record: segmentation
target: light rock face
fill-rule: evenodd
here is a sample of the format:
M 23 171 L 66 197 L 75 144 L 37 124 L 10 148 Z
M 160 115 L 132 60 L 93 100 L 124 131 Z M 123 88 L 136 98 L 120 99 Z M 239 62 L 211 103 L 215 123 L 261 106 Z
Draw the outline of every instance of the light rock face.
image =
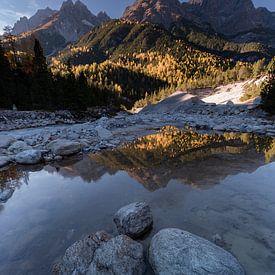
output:
M 26 142 L 20 141 L 16 141 L 18 142 L 14 142 L 8 149 L 8 151 L 9 151 L 15 154 L 19 153 L 23 151 L 30 150 L 33 148 L 25 143 Z
M 137 238 L 141 236 L 149 230 L 151 229 L 153 222 L 153 216 L 150 208 L 148 204 L 144 203 L 137 202 L 123 207 L 116 213 L 114 217 L 114 221 L 117 227 L 119 233 L 126 235 L 132 238 Z
M 17 154 L 15 157 L 15 161 L 19 164 L 28 165 L 34 164 L 38 164 L 41 161 L 42 157 L 41 151 L 37 150 L 28 150 Z
M 63 156 L 68 156 L 76 154 L 80 152 L 81 150 L 81 143 L 72 141 L 60 139 L 51 142 L 48 144 L 47 149 L 50 150 L 53 154 Z
M 75 2 L 71 0 L 67 0 L 63 2 L 63 3 L 59 11 L 55 12 L 49 17 L 44 20 L 42 24 L 33 28 L 28 32 L 21 36 L 22 40 L 26 41 L 30 40 L 32 36 L 38 37 L 40 41 L 46 55 L 50 55 L 57 51 L 62 49 L 66 47 L 68 43 L 77 41 L 78 39 L 93 28 L 101 24 L 110 19 L 106 14 L 102 15 L 100 12 L 99 17 L 91 13 L 89 9 L 79 0 Z M 26 24 L 26 19 L 23 20 L 24 28 L 29 27 Z
M 6 135 L 0 135 L 0 149 L 3 148 L 8 148 L 15 140 L 12 136 Z
M 132 240 L 126 236 L 120 236 L 113 238 L 104 232 L 98 232 L 87 237 L 82 240 L 78 241 L 68 248 L 63 258 L 62 262 L 55 265 L 52 273 L 58 275 L 65 274 L 88 274 L 92 275 L 96 274 L 113 275 L 127 274 L 140 275 L 144 273 L 145 267 L 143 256 L 143 250 L 142 245 Z
M 125 11 L 123 15 L 123 19 L 126 19 L 131 21 L 140 22 L 151 22 L 157 24 L 162 24 L 168 28 L 171 24 L 182 16 L 181 11 L 181 3 L 177 0 L 137 0 L 133 5 L 128 7 Z
M 236 259 L 228 252 L 204 239 L 182 230 L 178 229 L 165 229 L 162 230 L 154 236 L 151 242 L 149 250 L 149 260 L 155 274 L 171 275 L 175 274 L 179 275 L 192 274 L 200 275 L 211 274 L 238 275 L 244 275 L 245 273 L 243 269 Z
M 4 167 L 10 163 L 10 158 L 5 156 L 0 156 L 0 168 Z

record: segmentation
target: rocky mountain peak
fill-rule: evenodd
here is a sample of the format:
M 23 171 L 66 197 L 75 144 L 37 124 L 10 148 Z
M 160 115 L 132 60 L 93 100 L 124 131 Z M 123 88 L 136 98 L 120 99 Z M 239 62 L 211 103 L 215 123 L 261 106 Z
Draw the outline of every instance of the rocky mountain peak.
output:
M 181 3 L 177 0 L 137 0 L 134 4 L 128 7 L 124 12 L 123 19 L 131 21 L 144 22 L 148 21 L 153 23 L 162 24 L 166 27 L 169 27 L 170 24 L 178 18 L 181 17 Z
M 19 34 L 23 32 L 27 32 L 32 30 L 36 28 L 40 25 L 44 23 L 46 21 L 56 13 L 56 11 L 51 9 L 48 7 L 44 9 L 39 9 L 33 16 L 28 19 L 26 16 L 22 17 L 15 23 L 12 34 L 13 33 L 15 35 Z

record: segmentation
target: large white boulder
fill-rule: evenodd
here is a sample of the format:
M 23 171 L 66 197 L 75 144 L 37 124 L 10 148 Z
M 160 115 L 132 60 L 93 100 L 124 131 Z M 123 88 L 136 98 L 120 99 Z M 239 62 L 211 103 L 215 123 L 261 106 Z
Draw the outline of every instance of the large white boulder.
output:
M 143 202 L 137 202 L 123 207 L 116 213 L 114 217 L 114 221 L 117 227 L 119 233 L 126 235 L 132 238 L 137 238 L 141 236 L 149 230 L 151 229 L 153 222 L 153 216 L 149 205 Z
M 40 163 L 42 156 L 41 151 L 37 150 L 29 150 L 18 153 L 15 157 L 15 159 L 16 163 L 26 165 L 28 165 Z
M 47 149 L 51 151 L 53 154 L 61 156 L 68 156 L 76 154 L 80 152 L 81 150 L 81 143 L 63 139 L 59 139 L 51 142 L 47 145 Z
M 175 229 L 166 229 L 162 230 L 155 235 L 151 241 L 149 252 L 149 260 L 155 274 L 168 275 L 203 275 L 207 274 L 240 275 L 244 275 L 245 273 L 242 267 L 234 256 L 233 256 L 228 252 L 212 243 L 202 238 L 185 231 L 179 229 Z

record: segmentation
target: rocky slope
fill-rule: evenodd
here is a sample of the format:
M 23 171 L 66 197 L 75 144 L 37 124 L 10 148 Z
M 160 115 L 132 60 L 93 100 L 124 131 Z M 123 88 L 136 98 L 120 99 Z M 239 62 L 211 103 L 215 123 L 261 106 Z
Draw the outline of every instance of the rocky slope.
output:
M 36 28 L 29 32 L 20 34 L 18 37 L 18 44 L 24 45 L 26 41 L 31 42 L 33 39 L 33 37 L 37 37 L 40 41 L 44 49 L 45 55 L 50 55 L 63 48 L 69 43 L 77 41 L 78 39 L 93 28 L 110 19 L 107 14 L 102 12 L 97 15 L 92 14 L 86 6 L 79 0 L 74 3 L 72 0 L 66 0 L 63 4 L 58 12 L 54 13 L 49 19 L 43 22 L 45 23 L 40 25 Z
M 150 22 L 159 24 L 163 24 L 165 27 L 169 27 L 174 21 L 182 17 L 181 8 L 181 3 L 177 0 L 146 0 L 148 1 L 141 0 L 137 0 L 133 5 L 128 7 L 124 12 L 123 19 L 139 22 Z
M 42 24 L 50 19 L 57 11 L 53 10 L 48 7 L 45 9 L 40 9 L 31 17 L 29 19 L 25 16 L 20 18 L 14 25 L 12 32 L 12 34 L 17 35 L 21 33 L 30 31 L 36 28 Z
M 237 42 L 260 42 L 275 47 L 275 14 L 264 8 L 256 8 L 251 0 L 228 0 L 224 1 L 210 0 L 191 0 L 186 3 L 181 3 L 177 0 L 137 0 L 133 5 L 127 8 L 122 19 L 133 21 L 144 22 L 150 22 L 162 24 L 168 28 L 175 22 L 183 19 L 188 21 L 207 30 L 212 29 L 216 32 L 227 36 Z M 265 35 L 262 34 L 264 31 Z

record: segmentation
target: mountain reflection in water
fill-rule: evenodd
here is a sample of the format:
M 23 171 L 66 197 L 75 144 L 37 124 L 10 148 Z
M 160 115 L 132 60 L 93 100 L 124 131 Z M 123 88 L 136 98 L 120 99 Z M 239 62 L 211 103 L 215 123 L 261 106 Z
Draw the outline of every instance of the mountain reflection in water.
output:
M 66 159 L 61 162 L 36 166 L 12 166 L 0 172 L 0 250 L 0 274 L 42 274 L 51 274 L 51 267 L 72 243 L 80 239 L 85 235 L 100 230 L 104 230 L 113 235 L 117 234 L 113 219 L 114 213 L 123 206 L 136 201 L 145 201 L 151 206 L 154 217 L 154 226 L 147 238 L 141 241 L 146 250 L 153 235 L 163 228 L 172 227 L 184 229 L 216 243 L 235 255 L 244 267 L 247 274 L 255 275 L 262 274 L 274 274 L 275 266 L 275 226 L 274 222 L 275 202 L 275 163 L 268 163 L 273 161 L 275 149 L 274 139 L 255 135 L 234 133 L 216 134 L 197 133 L 191 130 L 181 131 L 175 128 L 167 127 L 156 134 L 142 138 L 131 144 L 127 144 L 115 150 Z
M 251 173 L 263 165 L 272 161 L 275 155 L 275 140 L 270 137 L 262 137 L 254 134 L 242 133 L 229 133 L 219 134 L 199 133 L 190 129 L 182 131 L 174 127 L 165 127 L 155 134 L 140 138 L 136 142 L 122 146 L 118 149 L 100 152 L 100 153 L 88 155 L 81 158 L 73 158 L 67 159 L 53 165 L 37 166 L 34 169 L 38 171 L 42 169 L 50 173 L 57 173 L 67 178 L 81 177 L 82 180 L 88 183 L 97 181 L 105 174 L 113 175 L 120 171 L 126 171 L 130 177 L 135 179 L 144 186 L 147 190 L 152 191 L 166 187 L 169 182 L 174 179 L 198 188 L 209 188 L 214 185 L 219 183 L 228 176 L 237 174 L 243 172 Z M 28 182 L 28 173 L 29 167 L 20 167 L 13 166 L 0 172 L 0 193 L 7 189 L 13 190 L 22 184 Z

